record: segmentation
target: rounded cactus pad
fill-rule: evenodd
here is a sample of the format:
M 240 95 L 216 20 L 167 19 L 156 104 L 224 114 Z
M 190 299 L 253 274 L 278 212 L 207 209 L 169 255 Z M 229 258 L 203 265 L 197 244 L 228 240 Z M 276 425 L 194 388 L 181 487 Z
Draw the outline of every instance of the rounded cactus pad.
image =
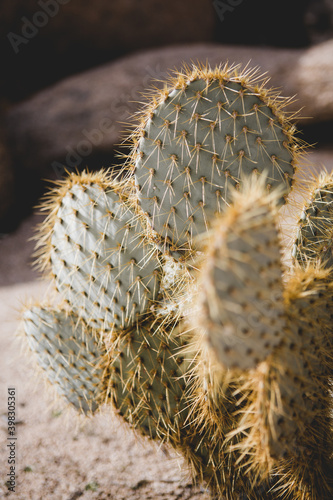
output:
M 294 130 L 282 110 L 287 101 L 270 91 L 264 90 L 264 80 L 257 76 L 257 70 L 240 70 L 238 66 L 224 67 L 193 66 L 175 74 L 165 85 L 162 90 L 155 90 L 140 116 L 140 123 L 132 136 L 134 145 L 127 167 L 134 171 L 140 203 L 144 211 L 149 214 L 152 226 L 171 250 L 193 249 L 193 239 L 209 228 L 211 218 L 216 212 L 220 212 L 228 201 L 230 186 L 238 186 L 242 178 L 248 174 L 266 172 L 268 189 L 283 185 L 285 194 L 289 192 L 295 168 L 295 161 L 300 148 L 294 136 Z
M 331 267 L 333 264 L 333 175 L 325 172 L 315 182 L 312 187 L 311 200 L 304 208 L 299 221 L 297 233 L 292 253 L 294 258 L 303 266 L 310 262 L 319 261 L 324 262 L 326 267 Z
M 198 289 L 198 317 L 199 323 L 203 329 L 217 359 L 225 368 L 250 369 L 267 358 L 279 343 L 285 327 L 281 257 L 276 211 L 277 193 L 265 194 L 263 179 L 258 182 L 246 183 L 240 193 L 234 193 L 233 203 L 222 216 L 216 219 L 213 229 L 206 237 L 204 257 L 200 272 L 200 283 Z
M 156 299 L 159 289 L 159 262 L 156 248 L 146 241 L 144 229 L 140 222 L 140 217 L 131 210 L 120 183 L 100 174 L 71 175 L 68 180 L 63 182 L 51 195 L 50 207 L 51 213 L 41 229 L 44 239 L 42 243 L 42 262 L 50 268 L 57 287 L 72 310 L 93 327 L 110 330 L 114 328 L 126 328 L 135 321 L 137 315 L 145 312 L 151 300 Z
M 35 307 L 25 311 L 23 318 L 23 326 L 30 350 L 35 353 L 38 366 L 44 371 L 48 380 L 56 389 L 59 395 L 64 398 L 78 410 L 86 413 L 95 412 L 103 401 L 102 397 L 104 393 L 103 381 L 106 368 L 102 363 L 104 352 L 103 347 L 98 344 L 91 332 L 87 332 L 87 327 L 78 321 L 78 317 L 73 315 L 69 316 L 65 311 L 52 309 L 48 307 Z
M 111 398 L 118 413 L 130 424 L 142 434 L 148 436 L 153 439 L 157 438 L 173 442 L 180 438 L 180 430 L 187 417 L 186 405 L 186 382 L 184 378 L 188 365 L 181 351 L 185 341 L 175 333 L 171 334 L 165 331 L 161 323 L 150 319 L 136 326 L 117 338 L 112 347 L 111 377 L 109 382 Z

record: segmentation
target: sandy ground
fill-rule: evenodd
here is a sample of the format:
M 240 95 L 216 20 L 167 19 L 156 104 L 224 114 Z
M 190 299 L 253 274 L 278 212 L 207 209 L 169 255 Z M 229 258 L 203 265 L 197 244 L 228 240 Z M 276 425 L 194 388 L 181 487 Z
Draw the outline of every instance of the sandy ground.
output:
M 42 500 L 108 499 L 127 500 L 149 499 L 178 500 L 182 499 L 207 500 L 208 495 L 193 486 L 184 472 L 184 465 L 179 457 L 164 449 L 160 449 L 153 443 L 140 441 L 106 410 L 91 419 L 79 420 L 74 412 L 62 408 L 61 403 L 46 395 L 44 383 L 36 377 L 33 369 L 26 358 L 19 355 L 19 344 L 12 340 L 18 325 L 19 306 L 31 297 L 42 297 L 47 287 L 43 282 L 28 282 L 0 288 L 0 322 L 1 326 L 0 341 L 0 383 L 1 387 L 0 422 L 1 447 L 0 454 L 0 497 L 21 500 Z M 14 387 L 16 391 L 16 425 L 17 429 L 15 445 L 16 459 L 16 493 L 9 492 L 6 483 L 9 466 L 7 460 L 9 456 L 7 422 L 7 387 Z
M 42 298 L 48 285 L 37 280 L 37 274 L 31 268 L 31 255 L 34 243 L 26 241 L 33 235 L 33 228 L 41 219 L 35 215 L 24 221 L 16 232 L 0 240 L 0 396 L 0 435 L 1 439 L 0 454 L 0 498 L 9 498 L 13 500 L 67 500 L 85 499 L 144 500 L 209 500 L 209 495 L 205 491 L 192 485 L 186 473 L 186 469 L 181 458 L 164 449 L 160 449 L 152 443 L 139 441 L 106 410 L 93 418 L 83 421 L 79 420 L 73 411 L 63 411 L 59 401 L 51 404 L 43 383 L 35 377 L 34 371 L 24 356 L 20 356 L 20 345 L 14 338 L 19 322 L 21 304 L 33 297 Z M 14 387 L 16 391 L 16 438 L 15 444 L 16 464 L 16 493 L 9 492 L 6 483 L 9 471 L 8 457 L 9 453 L 7 421 L 7 387 Z M 328 170 L 333 170 L 333 151 L 326 150 L 312 154 L 311 159 L 314 165 L 325 165 Z

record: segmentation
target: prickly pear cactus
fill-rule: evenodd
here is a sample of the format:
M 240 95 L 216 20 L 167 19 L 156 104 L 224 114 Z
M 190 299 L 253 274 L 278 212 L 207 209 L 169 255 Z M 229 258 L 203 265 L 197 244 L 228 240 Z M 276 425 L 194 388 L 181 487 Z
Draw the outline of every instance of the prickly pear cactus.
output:
M 226 66 L 213 69 L 206 66 L 187 68 L 175 74 L 163 88 L 152 93 L 146 107 L 139 116 L 139 124 L 133 135 L 133 148 L 126 167 L 134 173 L 139 200 L 143 210 L 149 214 L 152 226 L 160 237 L 164 246 L 174 252 L 178 250 L 193 249 L 195 238 L 209 228 L 216 212 L 220 212 L 230 199 L 230 188 L 240 184 L 241 178 L 252 173 L 267 173 L 267 190 L 283 184 L 284 188 L 281 197 L 289 192 L 294 172 L 299 146 L 294 136 L 294 130 L 283 112 L 285 101 L 275 94 L 265 89 L 263 80 L 252 70 L 240 71 L 239 66 Z
M 299 369 L 298 360 L 303 363 L 303 347 L 297 344 L 297 365 L 291 375 L 269 360 L 280 359 L 285 335 L 295 335 L 296 314 L 286 313 L 276 218 L 277 207 L 287 196 L 302 148 L 283 109 L 287 101 L 264 89 L 264 80 L 248 69 L 241 71 L 238 66 L 224 67 L 193 66 L 175 74 L 162 89 L 153 91 L 131 136 L 132 150 L 117 180 L 112 172 L 72 174 L 52 191 L 42 208 L 49 213 L 38 233 L 38 265 L 52 280 L 61 300 L 58 308 L 37 306 L 25 312 L 23 327 L 31 348 L 49 380 L 72 405 L 86 413 L 93 413 L 105 402 L 138 433 L 170 444 L 184 455 L 196 478 L 208 485 L 214 498 L 239 499 L 277 498 L 270 494 L 276 468 L 271 468 L 271 457 L 283 455 L 286 439 L 275 431 L 289 406 L 268 408 L 266 402 L 277 396 L 267 380 L 274 379 L 276 391 L 291 378 L 297 403 L 303 404 L 302 396 L 296 396 L 300 386 L 293 378 L 308 376 L 313 372 Z M 311 429 L 310 422 L 297 407 L 297 419 L 291 416 L 287 436 L 294 434 L 300 439 L 299 420 L 304 417 L 304 429 Z M 213 360 L 202 341 L 197 326 L 207 330 L 206 336 L 217 353 Z M 201 315 L 197 316 L 191 300 L 201 288 Z M 212 246 L 202 254 L 200 240 L 208 238 Z M 264 430 L 264 446 L 258 436 L 258 421 Z M 293 493 L 301 491 L 303 483 L 298 477 Z M 261 412 L 261 418 L 253 423 L 253 408 Z M 293 478 L 294 470 L 287 465 L 285 475 Z M 232 345 L 236 332 L 241 332 L 237 346 Z M 204 275 L 198 285 L 196 267 Z M 194 317 L 195 329 L 187 322 L 190 315 Z M 267 304 L 267 288 L 274 303 Z M 262 376 L 257 388 L 253 382 Z

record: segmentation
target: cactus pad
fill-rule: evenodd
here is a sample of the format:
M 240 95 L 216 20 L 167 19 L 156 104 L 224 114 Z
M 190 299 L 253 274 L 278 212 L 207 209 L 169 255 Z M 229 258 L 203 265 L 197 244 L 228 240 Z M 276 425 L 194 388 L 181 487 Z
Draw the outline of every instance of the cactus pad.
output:
M 172 440 L 179 439 L 180 430 L 187 416 L 184 377 L 187 367 L 187 363 L 180 350 L 185 341 L 178 337 L 175 331 L 173 335 L 164 331 L 162 325 L 150 319 L 118 337 L 112 347 L 112 355 L 114 359 L 111 365 L 111 375 L 110 384 L 111 396 L 115 407 L 121 416 L 142 434 L 155 438 Z
M 159 289 L 159 262 L 156 249 L 144 238 L 144 230 L 140 223 L 140 218 L 131 211 L 123 194 L 120 183 L 95 176 L 86 174 L 82 176 L 73 175 L 59 187 L 52 197 L 51 213 L 41 232 L 45 235 L 47 251 L 45 253 L 45 240 L 43 249 L 44 253 L 43 260 L 47 260 L 57 287 L 74 312 L 92 326 L 109 330 L 113 328 L 126 328 L 135 321 L 137 314 L 143 313 L 148 307 L 150 301 L 156 299 Z
M 333 493 L 332 472 L 333 468 L 332 457 L 333 450 L 330 435 L 332 398 L 329 392 L 330 377 L 332 373 L 332 364 L 330 370 L 323 360 L 328 352 L 326 332 L 331 321 L 329 312 L 325 308 L 325 296 L 321 271 L 310 267 L 304 271 L 298 270 L 286 285 L 285 296 L 285 312 L 287 326 L 283 333 L 283 340 L 269 359 L 254 376 L 252 382 L 253 391 L 251 404 L 246 412 L 250 422 L 250 427 L 247 432 L 247 444 L 251 443 L 256 455 L 254 463 L 258 466 L 263 465 L 263 470 L 271 468 L 272 474 L 282 478 L 277 488 L 283 498 L 310 500 L 317 498 L 329 500 Z M 241 421 L 240 426 L 245 423 Z
M 319 259 L 325 263 L 326 267 L 331 267 L 333 264 L 333 200 L 333 177 L 324 172 L 317 182 L 314 188 L 311 201 L 304 208 L 300 218 L 296 240 L 293 249 L 293 256 L 299 262 L 304 265 L 308 262 L 314 261 Z
M 283 185 L 285 195 L 289 191 L 293 175 L 297 148 L 292 128 L 282 111 L 284 101 L 263 88 L 253 71 L 238 72 L 239 67 L 221 68 L 195 67 L 178 73 L 162 90 L 156 91 L 141 115 L 141 121 L 133 136 L 134 147 L 129 161 L 134 171 L 141 206 L 150 216 L 153 228 L 173 250 L 193 248 L 193 238 L 206 230 L 214 213 L 220 212 L 229 198 L 229 187 L 238 185 L 245 174 L 267 172 L 267 189 Z
M 206 332 L 207 339 L 220 363 L 226 368 L 238 368 L 242 370 L 252 368 L 265 359 L 280 341 L 285 324 L 283 317 L 284 308 L 279 236 L 276 227 L 276 212 L 267 209 L 277 200 L 276 193 L 266 194 L 261 183 L 255 188 L 251 187 L 251 195 L 247 199 L 243 193 L 234 193 L 233 203 L 224 216 L 217 218 L 212 231 L 206 238 L 204 261 L 201 271 L 199 290 L 199 306 L 198 317 L 201 325 Z
M 48 307 L 34 307 L 23 314 L 23 324 L 29 347 L 35 353 L 39 367 L 43 369 L 49 382 L 55 386 L 59 395 L 63 397 L 78 410 L 87 413 L 95 412 L 102 402 L 104 372 L 105 368 L 101 363 L 105 351 L 94 339 L 93 335 L 87 335 L 87 327 L 78 321 L 78 317 L 66 315 L 64 311 L 52 309 Z

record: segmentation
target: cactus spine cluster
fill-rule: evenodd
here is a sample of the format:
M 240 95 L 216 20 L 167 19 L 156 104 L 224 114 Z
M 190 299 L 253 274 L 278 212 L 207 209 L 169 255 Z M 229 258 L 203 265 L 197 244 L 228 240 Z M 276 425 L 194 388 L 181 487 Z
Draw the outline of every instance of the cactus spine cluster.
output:
M 330 197 L 323 194 L 328 180 L 304 212 L 294 251 L 295 263 L 291 277 L 285 278 L 281 259 L 277 209 L 290 192 L 297 161 L 303 149 L 283 108 L 288 101 L 264 88 L 265 81 L 253 70 L 231 67 L 194 66 L 175 73 L 163 87 L 153 91 L 138 118 L 130 138 L 132 149 L 117 180 L 113 171 L 73 174 L 56 186 L 42 206 L 49 213 L 38 234 L 39 266 L 52 280 L 60 296 L 60 306 L 36 306 L 25 311 L 23 326 L 29 344 L 46 376 L 72 405 L 85 413 L 93 413 L 105 402 L 139 434 L 168 443 L 185 455 L 195 477 L 209 485 L 213 497 L 231 500 L 269 498 L 309 500 L 330 498 L 331 447 L 329 430 L 331 405 L 328 387 L 331 372 L 329 243 L 322 246 L 323 234 L 329 239 L 329 225 Z M 316 332 L 315 321 L 320 322 L 321 332 Z

